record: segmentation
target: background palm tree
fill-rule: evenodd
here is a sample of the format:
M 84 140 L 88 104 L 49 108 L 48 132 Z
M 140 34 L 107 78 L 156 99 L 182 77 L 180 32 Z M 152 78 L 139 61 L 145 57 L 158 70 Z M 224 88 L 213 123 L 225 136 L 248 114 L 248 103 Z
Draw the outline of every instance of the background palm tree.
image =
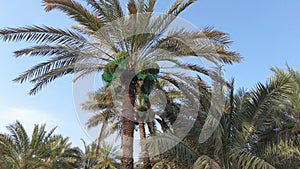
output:
M 87 127 L 89 128 L 96 127 L 100 125 L 101 125 L 101 128 L 99 132 L 98 141 L 97 143 L 99 147 L 100 146 L 102 142 L 103 144 L 105 138 L 114 133 L 118 133 L 118 137 L 121 133 L 121 113 L 118 107 L 114 106 L 113 99 L 113 97 L 111 91 L 106 89 L 107 88 L 101 88 L 100 90 L 94 93 L 90 93 L 89 96 L 88 100 L 84 103 L 82 105 L 82 109 L 95 114 L 86 122 Z
M 275 70 L 275 75 L 271 77 L 265 85 L 259 83 L 257 87 L 248 92 L 241 91 L 234 97 L 233 102 L 235 106 L 232 110 L 231 117 L 232 118 L 230 127 L 233 128 L 231 133 L 233 140 L 230 147 L 232 151 L 230 155 L 231 160 L 236 167 L 241 167 L 246 168 L 250 166 L 260 168 L 283 168 L 289 166 L 289 168 L 296 168 L 299 157 L 299 150 L 296 145 L 299 144 L 299 133 L 285 132 L 286 131 L 296 131 L 300 129 L 297 126 L 297 118 L 289 115 L 289 110 L 286 106 L 294 102 L 292 98 L 295 90 L 299 83 L 295 83 L 294 79 L 290 73 L 283 73 L 281 69 L 281 73 Z M 280 163 L 279 161 L 284 161 L 284 163 Z M 289 156 L 285 154 L 291 154 Z
M 35 125 L 31 138 L 29 137 L 21 123 L 17 121 L 13 124 L 9 125 L 7 128 L 11 134 L 0 134 L 0 150 L 1 155 L 0 159 L 1 163 L 0 164 L 1 168 L 22 169 L 34 169 L 38 168 L 43 169 L 54 169 L 59 168 L 74 169 L 80 165 L 80 150 L 77 148 L 72 148 L 70 143 L 68 142 L 68 138 L 64 138 L 59 135 L 53 135 L 55 128 L 51 130 L 47 133 L 45 129 L 45 125 L 39 126 Z
M 184 140 L 160 158 L 166 160 L 172 165 L 178 165 L 191 166 L 191 162 L 195 162 L 192 168 L 200 168 L 204 167 L 213 168 L 257 168 L 297 168 L 299 165 L 299 129 L 297 116 L 291 115 L 299 113 L 292 107 L 296 107 L 295 95 L 298 95 L 297 90 L 300 83 L 297 80 L 299 74 L 288 67 L 288 72 L 281 69 L 273 68 L 275 75 L 271 77 L 266 84 L 259 83 L 257 87 L 248 92 L 242 89 L 239 90 L 235 93 L 233 89 L 233 81 L 229 86 L 229 91 L 227 95 L 226 107 L 218 127 L 211 138 L 204 143 L 200 144 L 194 141 L 200 136 L 195 134 L 196 139 L 190 138 Z M 157 150 L 157 145 L 167 145 L 176 140 L 175 136 L 171 134 L 170 138 L 164 137 L 153 140 L 149 139 L 147 143 L 151 150 Z M 204 121 L 199 121 L 200 127 L 203 128 Z M 160 142 L 153 145 L 153 141 Z
M 204 58 L 215 63 L 230 63 L 240 61 L 238 54 L 227 50 L 228 46 L 231 42 L 227 34 L 211 29 L 206 29 L 198 31 L 174 30 L 168 33 L 165 31 L 182 11 L 196 1 L 194 0 L 178 0 L 173 3 L 167 11 L 157 17 L 152 17 L 152 14 L 156 0 L 140 1 L 129 0 L 127 4 L 127 10 L 130 17 L 119 19 L 125 15 L 118 0 L 97 1 L 93 0 L 86 0 L 89 9 L 74 0 L 43 0 L 46 12 L 57 9 L 65 13 L 77 22 L 80 26 L 74 26 L 72 30 L 65 30 L 44 26 L 33 26 L 17 28 L 9 28 L 0 30 L 0 38 L 5 41 L 27 41 L 36 43 L 37 45 L 24 49 L 19 50 L 14 53 L 18 57 L 23 55 L 36 56 L 47 56 L 48 60 L 32 67 L 14 80 L 17 82 L 22 83 L 29 80 L 34 86 L 29 93 L 34 94 L 46 85 L 56 79 L 67 74 L 78 73 L 78 78 L 82 77 L 87 74 L 103 70 L 108 63 L 118 61 L 117 55 L 125 51 L 127 64 L 123 68 L 121 75 L 121 84 L 127 92 L 122 99 L 122 147 L 123 151 L 122 168 L 133 168 L 133 136 L 134 124 L 132 120 L 134 119 L 134 111 L 131 107 L 135 105 L 137 87 L 138 81 L 149 82 L 148 76 L 138 76 L 138 72 L 147 68 L 148 63 L 167 61 L 173 64 L 177 69 L 190 70 L 196 73 L 208 75 L 207 70 L 199 65 L 186 63 L 178 60 L 192 56 L 199 58 Z M 192 80 L 192 76 L 185 76 L 179 73 L 171 73 L 170 70 L 159 67 L 158 77 L 155 77 L 152 81 L 159 78 L 169 81 L 173 86 L 178 88 L 178 85 L 185 86 L 196 87 L 196 85 L 191 85 Z M 146 63 L 139 70 L 136 66 L 139 61 Z M 96 42 L 92 42 L 86 37 L 92 35 L 96 38 Z M 130 76 L 134 77 L 127 82 L 125 77 Z M 89 62 L 87 61 L 96 57 L 96 61 Z M 114 25 L 113 21 L 118 20 L 118 24 Z M 132 35 L 127 38 L 122 35 Z
M 49 139 L 49 142 L 47 146 L 45 151 L 49 151 L 50 149 L 51 154 L 47 157 L 45 157 L 45 160 L 49 167 L 47 168 L 54 169 L 61 168 L 72 169 L 77 168 L 81 165 L 82 161 L 81 157 L 80 156 L 80 152 L 81 150 L 77 147 L 72 147 L 72 145 L 69 141 L 69 138 L 65 138 L 61 135 L 55 135 Z
M 101 147 L 98 147 L 97 143 L 93 142 L 92 144 L 88 145 L 83 141 L 85 150 L 84 151 L 82 159 L 83 159 L 83 162 L 81 166 L 84 169 L 116 169 L 120 168 L 120 158 L 121 160 L 120 152 L 118 152 L 117 148 L 110 145 L 108 145 L 102 144 Z

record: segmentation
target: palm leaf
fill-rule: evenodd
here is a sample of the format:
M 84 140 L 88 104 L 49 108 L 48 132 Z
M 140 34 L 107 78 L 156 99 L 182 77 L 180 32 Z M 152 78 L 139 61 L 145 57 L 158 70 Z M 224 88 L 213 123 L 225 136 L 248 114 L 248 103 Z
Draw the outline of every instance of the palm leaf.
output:
M 250 152 L 245 148 L 237 148 L 231 151 L 233 152 L 230 156 L 234 162 L 238 164 L 236 165 L 240 168 L 247 169 L 251 167 L 253 168 L 268 169 L 274 169 L 276 168 L 264 160 L 256 156 Z
M 193 169 L 221 169 L 221 168 L 218 163 L 209 157 L 205 155 L 201 155 L 203 156 L 200 156 L 194 164 L 193 167 Z
M 23 55 L 32 56 L 49 56 L 65 54 L 70 53 L 79 52 L 79 48 L 75 47 L 76 48 L 71 48 L 71 47 L 56 45 L 58 46 L 46 45 L 38 45 L 31 47 L 15 51 L 14 53 L 16 57 L 19 57 Z
M 56 29 L 51 27 L 45 26 L 29 26 L 31 27 L 10 28 L 0 30 L 0 38 L 4 40 L 5 41 L 26 41 L 38 43 L 54 43 L 62 45 L 77 45 L 79 46 L 85 43 L 86 43 L 86 39 L 82 36 L 78 34 L 68 30 Z
M 163 134 L 157 134 L 148 138 L 148 139 L 144 141 L 144 143 L 148 150 L 150 156 L 154 156 L 159 155 L 163 153 L 171 154 L 171 158 L 175 157 L 180 160 L 185 161 L 192 164 L 198 155 L 197 154 L 192 148 L 188 146 L 177 137 L 174 135 L 170 133 L 165 133 Z
M 58 9 L 64 12 L 69 16 L 78 22 L 82 25 L 84 25 L 90 29 L 94 31 L 96 31 L 98 30 L 104 25 L 102 21 L 96 16 L 90 12 L 80 4 L 72 0 L 45 0 L 43 1 L 45 8 L 46 11 L 50 11 L 54 9 Z

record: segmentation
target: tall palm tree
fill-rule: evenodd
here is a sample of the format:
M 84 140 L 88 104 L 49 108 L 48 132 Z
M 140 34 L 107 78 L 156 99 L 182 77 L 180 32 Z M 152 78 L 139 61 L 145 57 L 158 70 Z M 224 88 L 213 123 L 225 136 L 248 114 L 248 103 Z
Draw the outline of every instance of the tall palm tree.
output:
M 139 1 L 129 0 L 127 4 L 127 9 L 129 17 L 124 17 L 125 15 L 118 0 L 84 0 L 88 3 L 88 8 L 73 0 L 43 0 L 46 12 L 57 9 L 65 13 L 77 22 L 80 26 L 73 26 L 73 30 L 65 30 L 44 26 L 33 26 L 17 28 L 9 28 L 0 30 L 0 38 L 5 41 L 27 41 L 36 43 L 38 45 L 16 51 L 15 54 L 18 57 L 23 55 L 36 56 L 47 56 L 48 60 L 32 67 L 19 76 L 14 81 L 21 83 L 28 81 L 34 84 L 34 87 L 30 90 L 29 94 L 35 94 L 47 84 L 60 77 L 69 74 L 78 73 L 78 79 L 83 76 L 92 72 L 99 72 L 106 69 L 111 69 L 115 77 L 115 68 L 121 69 L 119 76 L 120 80 L 120 84 L 123 88 L 122 107 L 122 147 L 123 151 L 122 168 L 133 169 L 133 156 L 134 108 L 136 98 L 137 84 L 141 81 L 149 88 L 158 77 L 167 80 L 176 87 L 183 86 L 188 88 L 197 86 L 190 83 L 193 82 L 191 75 L 183 75 L 180 73 L 174 73 L 167 69 L 155 66 L 154 71 L 152 66 L 157 62 L 170 62 L 179 69 L 188 70 L 202 74 L 208 75 L 208 71 L 198 64 L 190 64 L 178 60 L 192 56 L 199 58 L 204 58 L 215 63 L 227 63 L 238 62 L 240 59 L 237 53 L 226 50 L 231 42 L 226 33 L 211 29 L 205 29 L 197 31 L 190 31 L 182 29 L 167 32 L 167 29 L 180 13 L 197 0 L 177 0 L 162 14 L 153 18 L 153 12 L 156 0 Z M 93 41 L 88 40 L 87 36 L 93 36 Z M 125 52 L 122 59 L 117 56 Z M 115 63 L 120 63 L 116 67 Z M 90 62 L 87 61 L 96 58 Z M 105 79 L 110 83 L 109 79 Z
M 29 137 L 21 123 L 17 121 L 13 124 L 9 125 L 7 128 L 10 132 L 10 134 L 0 134 L 0 151 L 1 155 L 0 159 L 1 163 L 0 166 L 3 168 L 7 167 L 13 169 L 34 169 L 38 168 L 45 169 L 65 168 L 69 169 L 78 167 L 80 162 L 80 151 L 76 148 L 72 148 L 70 143 L 68 142 L 68 138 L 64 138 L 59 135 L 53 135 L 55 128 L 51 130 L 47 133 L 45 129 L 45 125 L 39 126 L 35 125 L 31 138 Z M 4 165 L 5 167 L 1 166 Z

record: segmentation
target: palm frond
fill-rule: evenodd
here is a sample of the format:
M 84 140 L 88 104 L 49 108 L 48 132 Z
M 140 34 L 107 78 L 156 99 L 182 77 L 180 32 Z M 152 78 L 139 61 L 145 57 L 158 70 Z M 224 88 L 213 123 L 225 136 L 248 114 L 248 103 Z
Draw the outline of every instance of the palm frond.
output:
M 218 163 L 209 157 L 205 155 L 201 155 L 203 156 L 200 156 L 194 164 L 193 167 L 193 169 L 221 169 L 221 168 Z
M 119 0 L 108 0 L 104 1 L 109 4 L 109 5 L 108 9 L 110 10 L 113 16 L 113 20 L 123 17 L 124 17 L 124 14 L 121 6 Z M 103 0 L 102 1 L 104 2 Z
M 185 0 L 176 0 L 164 14 L 156 18 L 156 20 L 152 23 L 156 23 L 152 26 L 151 32 L 153 32 L 158 36 L 162 35 L 163 33 L 168 27 L 176 18 L 181 12 L 197 0 L 189 0 L 185 2 L 183 1 Z M 155 40 L 157 38 L 156 36 Z
M 108 121 L 112 119 L 109 119 L 113 117 L 113 113 L 111 111 L 107 110 L 108 111 L 99 112 L 90 118 L 86 123 L 87 127 L 90 128 L 98 126 L 101 124 L 105 123 L 106 122 L 110 122 Z
M 162 134 L 157 134 L 148 138 L 148 139 L 144 141 L 144 143 L 148 150 L 150 156 L 155 156 L 163 153 L 172 154 L 171 158 L 175 157 L 179 160 L 189 162 L 191 165 L 197 157 L 198 156 L 196 152 L 193 149 L 186 145 L 179 138 L 172 134 L 168 133 L 164 133 Z
M 86 43 L 86 39 L 82 36 L 76 33 L 69 30 L 66 30 L 58 29 L 46 26 L 29 26 L 31 27 L 10 28 L 8 28 L 0 30 L 0 38 L 4 40 L 5 41 L 25 41 L 39 43 L 55 43 L 59 45 L 77 45 L 79 46 L 85 43 Z
M 210 75 L 209 70 L 208 70 L 203 67 L 202 67 L 198 64 L 196 64 L 184 63 L 178 60 L 172 59 L 166 59 L 163 61 L 166 61 L 176 64 L 174 67 L 175 68 L 177 68 L 189 71 L 195 71 L 197 73 L 201 73 L 199 74 L 204 75 L 209 76 Z M 159 58 L 158 60 L 160 60 Z
M 34 95 L 39 91 L 45 86 L 56 79 L 61 77 L 65 75 L 74 73 L 74 68 L 69 65 L 65 65 L 67 66 L 63 66 L 54 70 L 52 70 L 46 73 L 39 77 L 36 77 L 29 82 L 34 83 L 34 87 L 29 91 L 29 95 Z M 70 60 L 69 62 L 71 62 Z
M 276 168 L 264 160 L 254 155 L 245 148 L 239 148 L 241 149 L 237 149 L 231 150 L 235 153 L 232 153 L 230 157 L 231 157 L 233 161 L 237 164 L 238 168 L 243 168 L 247 169 L 251 167 L 253 168 L 268 169 L 274 169 Z
M 94 31 L 96 31 L 98 30 L 104 25 L 102 21 L 80 4 L 72 0 L 45 0 L 43 1 L 45 8 L 46 11 L 50 11 L 54 9 L 58 9 L 64 12 L 73 19 L 78 22 L 82 25 L 84 25 L 90 29 Z
M 35 66 L 21 74 L 20 76 L 14 79 L 15 82 L 22 83 L 28 80 L 29 80 L 34 83 L 36 83 L 36 85 L 30 93 L 34 94 L 45 85 L 60 76 L 74 72 L 74 67 L 77 60 L 76 56 L 78 55 L 76 53 L 72 53 L 70 54 L 63 55 L 61 56 L 55 57 L 45 62 L 43 62 Z M 55 75 L 52 78 L 51 75 Z
M 106 88 L 103 88 L 98 91 L 94 93 L 90 93 L 89 96 L 88 100 L 84 103 L 82 105 L 82 109 L 85 110 L 92 112 L 98 112 L 99 110 L 103 110 L 110 109 L 114 108 L 113 97 L 113 96 L 110 90 Z
M 76 48 L 69 48 L 71 47 L 56 45 L 58 46 L 46 45 L 36 45 L 38 46 L 34 46 L 27 48 L 15 51 L 14 53 L 16 57 L 19 57 L 23 55 L 32 56 L 49 56 L 65 54 L 70 53 L 79 52 L 79 49 L 81 48 L 74 47 Z M 77 48 L 77 50 L 75 49 Z
M 253 90 L 250 95 L 251 99 L 246 103 L 246 107 L 245 114 L 240 116 L 242 117 L 245 123 L 243 124 L 248 127 L 245 128 L 248 134 L 250 134 L 254 126 L 253 125 L 260 119 L 261 115 L 268 112 L 267 109 L 268 109 L 270 105 L 275 105 L 283 101 L 292 91 L 293 90 L 291 84 L 289 80 L 291 76 L 282 76 L 284 77 L 270 79 L 270 82 L 265 85 L 259 83 L 256 89 Z
M 17 145 L 19 150 L 21 150 L 26 151 L 27 147 L 28 149 L 29 139 L 26 132 L 24 128 L 19 121 L 16 121 L 15 123 L 8 126 L 7 127 L 7 128 L 10 132 L 14 140 L 16 145 Z
M 271 142 L 266 144 L 262 144 L 258 145 L 258 151 L 260 155 L 261 156 L 266 159 L 277 168 L 285 168 L 283 167 L 289 168 L 293 168 L 297 166 L 299 166 L 300 162 L 298 159 L 300 158 L 300 150 L 299 146 L 300 140 L 296 137 L 298 136 L 294 136 L 292 137 L 283 137 L 276 139 L 275 140 Z
M 91 6 L 94 11 L 100 19 L 106 22 L 110 22 L 122 17 L 124 17 L 124 14 L 121 6 L 119 0 L 105 0 L 107 1 L 101 0 L 84 0 L 89 4 L 87 5 Z
M 167 36 L 161 39 L 155 44 L 154 48 L 161 49 L 172 53 L 174 57 L 178 57 L 197 56 L 202 57 L 214 62 L 219 61 L 224 63 L 228 63 L 239 62 L 240 58 L 238 53 L 226 50 L 226 46 L 231 43 L 230 39 L 225 33 L 215 30 L 208 28 L 198 31 L 194 31 L 190 32 L 182 30 L 171 31 Z

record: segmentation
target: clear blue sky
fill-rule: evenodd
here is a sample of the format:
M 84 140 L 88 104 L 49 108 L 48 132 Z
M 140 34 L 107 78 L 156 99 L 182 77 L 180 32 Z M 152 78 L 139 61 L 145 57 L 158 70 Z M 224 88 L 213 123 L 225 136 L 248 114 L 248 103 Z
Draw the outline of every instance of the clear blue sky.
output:
M 279 0 L 254 0 L 250 1 L 232 0 L 200 0 L 184 12 L 181 16 L 200 28 L 211 26 L 230 34 L 230 36 L 234 42 L 231 49 L 240 53 L 243 58 L 242 63 L 226 66 L 226 78 L 235 77 L 237 87 L 244 87 L 249 88 L 255 85 L 259 81 L 263 82 L 272 72 L 269 70 L 271 66 L 276 66 L 284 68 L 286 62 L 295 69 L 300 69 L 300 60 L 298 50 L 300 46 L 300 33 L 299 29 L 300 25 L 300 0 L 289 0 L 285 1 Z M 8 123 L 12 123 L 15 119 L 19 119 L 28 129 L 35 123 L 42 123 L 46 122 L 51 126 L 59 125 L 58 132 L 71 137 L 72 142 L 76 145 L 80 145 L 80 138 L 87 138 L 76 117 L 75 109 L 73 104 L 72 85 L 72 76 L 65 77 L 56 81 L 45 88 L 35 96 L 30 96 L 27 94 L 31 86 L 29 83 L 19 85 L 10 81 L 20 73 L 44 58 L 32 58 L 26 57 L 17 59 L 13 57 L 13 51 L 27 46 L 29 44 L 21 43 L 6 43 L 0 42 L 0 53 L 2 61 L 0 63 L 1 70 L 0 75 L 0 133 Z M 74 23 L 61 13 L 57 11 L 46 13 L 41 5 L 41 1 L 32 1 L 10 0 L 2 3 L 0 7 L 0 28 L 33 25 L 45 25 L 63 28 L 69 28 Z M 157 10 L 165 9 L 170 0 L 159 0 Z

